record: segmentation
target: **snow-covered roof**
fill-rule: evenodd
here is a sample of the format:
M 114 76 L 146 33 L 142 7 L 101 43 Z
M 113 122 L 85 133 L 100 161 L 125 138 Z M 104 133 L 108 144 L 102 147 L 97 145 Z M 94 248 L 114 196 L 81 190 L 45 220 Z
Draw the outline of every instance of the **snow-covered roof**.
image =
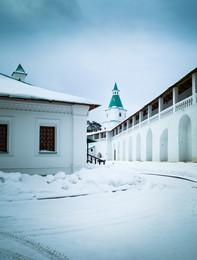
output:
M 38 87 L 24 82 L 20 81 L 8 76 L 1 73 L 0 74 L 0 97 L 19 98 L 31 100 L 53 101 L 57 102 L 68 103 L 74 104 L 89 105 L 91 110 L 99 106 L 101 106 L 95 102 L 95 101 L 75 96 L 63 93 L 53 91 Z

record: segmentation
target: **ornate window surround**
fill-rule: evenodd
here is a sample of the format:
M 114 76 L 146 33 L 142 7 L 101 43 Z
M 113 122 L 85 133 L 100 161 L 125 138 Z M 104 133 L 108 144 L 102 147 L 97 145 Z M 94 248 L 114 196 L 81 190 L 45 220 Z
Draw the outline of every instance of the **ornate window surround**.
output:
M 36 119 L 36 125 L 35 142 L 35 155 L 38 156 L 48 156 L 46 155 L 52 156 L 50 155 L 56 156 L 60 156 L 60 120 L 54 119 Z M 55 150 L 53 151 L 40 151 L 40 128 L 41 126 L 50 127 L 54 127 L 55 129 Z

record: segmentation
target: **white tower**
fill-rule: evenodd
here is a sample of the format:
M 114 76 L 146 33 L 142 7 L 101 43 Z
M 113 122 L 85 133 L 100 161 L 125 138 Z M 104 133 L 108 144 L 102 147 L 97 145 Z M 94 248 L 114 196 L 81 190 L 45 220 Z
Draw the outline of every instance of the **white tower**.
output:
M 24 81 L 27 75 L 27 73 L 26 73 L 21 65 L 22 64 L 19 64 L 16 70 L 16 72 L 15 70 L 12 74 L 12 77 L 20 81 Z
M 119 95 L 119 91 L 116 82 L 112 91 L 112 97 L 109 105 L 107 109 L 105 110 L 106 114 L 106 120 L 102 125 L 102 129 L 108 131 L 112 129 L 121 122 L 125 120 L 127 110 L 125 110 L 123 106 Z

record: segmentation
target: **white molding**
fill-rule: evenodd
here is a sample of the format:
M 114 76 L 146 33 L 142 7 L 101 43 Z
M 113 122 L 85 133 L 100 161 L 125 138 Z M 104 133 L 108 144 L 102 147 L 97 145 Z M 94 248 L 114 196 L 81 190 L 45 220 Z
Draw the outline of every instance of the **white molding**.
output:
M 85 106 L 81 105 L 72 105 L 72 113 L 75 117 L 75 115 L 78 116 L 88 116 L 89 107 L 84 105 Z
M 71 114 L 72 112 L 72 105 L 66 104 L 68 105 L 64 105 L 46 104 L 36 103 L 30 102 L 14 101 L 10 101 L 0 100 L 0 109 L 11 110 L 19 110 L 26 111 L 45 112 L 52 113 L 67 114 Z

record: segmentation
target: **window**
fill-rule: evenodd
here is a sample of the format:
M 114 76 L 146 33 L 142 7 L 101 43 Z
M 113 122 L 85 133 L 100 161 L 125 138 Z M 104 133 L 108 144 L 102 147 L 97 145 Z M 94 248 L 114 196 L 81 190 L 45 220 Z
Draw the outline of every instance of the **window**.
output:
M 55 127 L 51 126 L 40 126 L 40 141 L 39 150 L 41 151 L 45 151 L 54 152 L 55 150 Z
M 0 124 L 0 152 L 8 152 L 8 125 L 6 124 Z
M 119 113 L 119 117 L 121 117 L 121 113 Z
M 60 154 L 60 120 L 58 119 L 48 119 L 44 118 L 42 119 L 40 118 L 35 120 L 36 125 L 35 142 L 35 147 L 34 145 L 35 151 L 35 156 L 41 156 L 45 157 L 50 156 L 59 156 Z
M 99 139 L 99 134 L 95 134 L 94 137 L 94 139 Z

